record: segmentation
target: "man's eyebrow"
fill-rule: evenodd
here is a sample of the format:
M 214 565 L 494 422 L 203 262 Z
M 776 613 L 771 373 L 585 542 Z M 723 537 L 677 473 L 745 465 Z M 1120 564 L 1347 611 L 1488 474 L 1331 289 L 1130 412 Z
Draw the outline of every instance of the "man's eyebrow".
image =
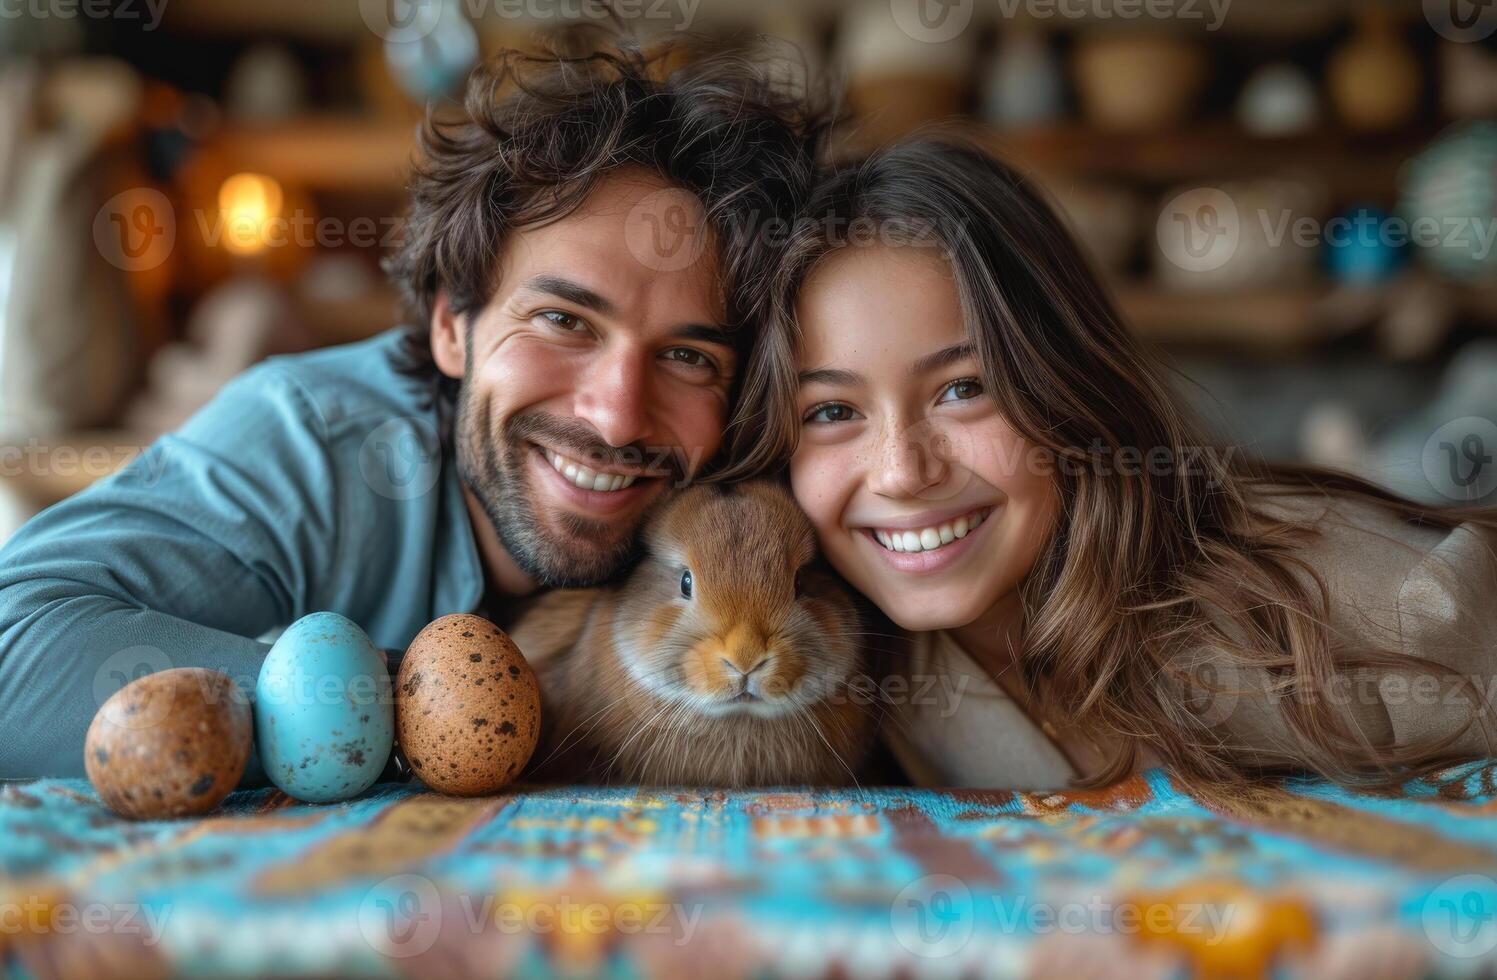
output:
M 971 343 L 963 342 L 939 350 L 918 359 L 911 365 L 909 373 L 913 376 L 919 376 L 974 356 L 975 352 Z
M 538 275 L 525 282 L 522 288 L 552 295 L 564 300 L 606 315 L 611 315 L 615 310 L 614 304 L 595 291 L 574 281 L 559 276 L 549 275 Z
M 612 302 L 595 291 L 572 280 L 559 276 L 543 274 L 527 280 L 522 288 L 531 291 L 549 294 L 583 307 L 594 310 L 606 316 L 616 313 L 616 307 Z M 733 345 L 727 329 L 723 326 L 704 323 L 690 323 L 677 328 L 671 334 L 674 338 L 709 343 L 731 348 Z
M 841 387 L 855 387 L 864 383 L 865 379 L 858 373 L 840 369 L 823 368 L 802 372 L 798 376 L 798 382 L 801 387 L 812 384 L 822 384 Z
M 672 331 L 671 336 L 676 339 L 685 340 L 691 340 L 723 346 L 730 348 L 734 347 L 727 329 L 722 326 L 704 323 L 690 323 L 678 327 Z

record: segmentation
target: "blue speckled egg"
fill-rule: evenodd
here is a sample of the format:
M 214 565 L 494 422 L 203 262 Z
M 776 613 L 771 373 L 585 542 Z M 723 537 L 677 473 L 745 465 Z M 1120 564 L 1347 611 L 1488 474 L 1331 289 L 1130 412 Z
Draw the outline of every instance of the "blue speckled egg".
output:
M 277 640 L 262 665 L 256 684 L 255 727 L 260 759 L 270 779 L 289 795 L 306 802 L 323 803 L 353 798 L 374 783 L 386 765 L 393 746 L 394 714 L 390 677 L 378 651 L 361 628 L 346 617 L 332 612 L 315 612 L 295 621 Z

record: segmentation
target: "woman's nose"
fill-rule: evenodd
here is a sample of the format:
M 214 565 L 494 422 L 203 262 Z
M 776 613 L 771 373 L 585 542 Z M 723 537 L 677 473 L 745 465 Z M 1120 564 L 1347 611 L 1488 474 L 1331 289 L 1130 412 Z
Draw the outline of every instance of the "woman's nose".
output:
M 907 425 L 903 423 L 886 425 L 881 433 L 870 475 L 870 485 L 875 492 L 889 497 L 916 497 L 946 481 L 951 468 L 941 451 L 940 438 L 928 425 Z

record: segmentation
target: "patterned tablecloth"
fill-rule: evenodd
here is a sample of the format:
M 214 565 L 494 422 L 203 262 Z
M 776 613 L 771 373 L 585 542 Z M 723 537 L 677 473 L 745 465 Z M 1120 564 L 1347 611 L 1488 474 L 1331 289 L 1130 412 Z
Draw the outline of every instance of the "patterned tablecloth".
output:
M 0 976 L 302 975 L 441 976 L 1078 976 L 1480 976 L 1497 971 L 1497 762 L 1459 766 L 1390 794 L 1354 794 L 1318 781 L 1292 780 L 1237 793 L 1215 786 L 1188 791 L 1157 769 L 1103 791 L 1048 794 L 906 789 L 733 791 L 521 788 L 494 798 L 454 800 L 407 785 L 385 785 L 348 804 L 307 807 L 269 790 L 237 793 L 209 819 L 132 824 L 101 808 L 84 782 L 46 781 L 0 786 Z

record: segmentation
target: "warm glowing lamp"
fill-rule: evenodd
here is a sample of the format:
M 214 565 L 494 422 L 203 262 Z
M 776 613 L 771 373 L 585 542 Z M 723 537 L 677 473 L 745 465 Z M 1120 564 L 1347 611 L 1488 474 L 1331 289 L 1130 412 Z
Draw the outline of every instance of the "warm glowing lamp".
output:
M 227 250 L 236 255 L 249 256 L 261 253 L 270 245 L 274 221 L 280 218 L 283 199 L 281 186 L 271 177 L 253 173 L 240 173 L 227 178 L 219 188 L 218 203 L 222 224 L 222 243 Z

